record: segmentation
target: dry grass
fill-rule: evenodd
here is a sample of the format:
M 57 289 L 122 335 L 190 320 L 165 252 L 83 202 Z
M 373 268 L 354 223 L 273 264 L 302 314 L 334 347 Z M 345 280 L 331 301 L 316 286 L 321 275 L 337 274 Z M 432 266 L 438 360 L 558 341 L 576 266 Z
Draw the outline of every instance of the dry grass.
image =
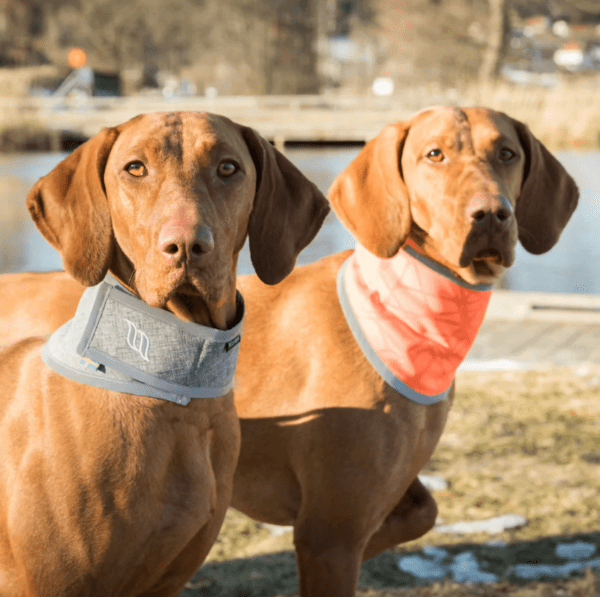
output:
M 591 597 L 600 595 L 600 574 L 589 572 L 580 577 L 523 584 L 511 571 L 517 563 L 564 563 L 553 554 L 556 543 L 580 540 L 597 544 L 596 558 L 600 552 L 600 378 L 597 371 L 561 369 L 550 372 L 488 373 L 460 373 L 458 381 L 458 394 L 442 440 L 425 472 L 443 476 L 449 483 L 449 489 L 435 493 L 443 523 L 481 519 L 511 513 L 524 515 L 529 523 L 519 529 L 492 536 L 485 534 L 461 536 L 431 532 L 421 539 L 374 558 L 363 565 L 359 595 L 363 597 L 426 597 L 501 596 L 530 597 L 571 596 Z M 183 592 L 188 596 L 267 596 L 295 594 L 297 587 L 291 532 L 274 538 L 268 529 L 234 511 L 230 511 L 218 541 L 194 581 L 194 588 Z M 489 585 L 459 585 L 449 581 L 428 584 L 398 569 L 398 556 L 416 552 L 426 545 L 443 546 L 451 556 L 469 550 L 475 554 L 485 570 L 496 573 L 501 582 Z M 487 544 L 491 539 L 506 541 L 505 548 Z
M 538 87 L 516 86 L 501 82 L 493 85 L 480 85 L 472 86 L 463 93 L 462 105 L 478 105 L 485 106 L 505 112 L 517 120 L 527 123 L 536 136 L 552 150 L 579 149 L 597 149 L 600 145 L 600 104 L 597 100 L 600 81 L 598 76 L 592 77 L 565 77 L 557 87 L 549 89 Z
M 583 577 L 553 582 L 533 583 L 527 586 L 519 586 L 504 582 L 495 585 L 471 586 L 460 585 L 453 583 L 441 584 L 437 583 L 429 587 L 410 588 L 393 590 L 360 590 L 357 596 L 364 597 L 505 597 L 509 596 L 516 597 L 598 597 L 600 593 L 600 576 L 588 570 Z
M 427 470 L 444 476 L 450 483 L 449 489 L 436 494 L 441 516 L 448 522 L 469 519 L 487 518 L 502 513 L 514 512 L 525 516 L 530 523 L 522 529 L 500 538 L 516 541 L 530 540 L 553 535 L 563 535 L 600 530 L 599 468 L 600 452 L 600 379 L 593 370 L 579 376 L 567 369 L 551 372 L 463 374 L 459 377 L 459 392 L 444 434 Z

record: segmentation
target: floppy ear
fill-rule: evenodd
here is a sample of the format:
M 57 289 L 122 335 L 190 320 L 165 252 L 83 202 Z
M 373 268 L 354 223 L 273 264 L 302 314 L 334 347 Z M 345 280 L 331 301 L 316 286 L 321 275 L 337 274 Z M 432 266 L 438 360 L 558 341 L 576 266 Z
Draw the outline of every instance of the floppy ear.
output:
M 252 263 L 259 278 L 267 284 L 277 284 L 291 272 L 300 251 L 310 243 L 320 228 L 322 223 L 330 208 L 326 198 L 287 158 L 251 128 L 242 127 L 242 134 L 248 147 L 257 171 L 257 186 L 254 204 L 249 223 L 249 244 Z
M 110 214 L 103 180 L 106 163 L 111 149 L 118 135 L 117 129 L 105 128 L 57 165 L 52 171 L 37 182 L 28 194 L 26 204 L 32 218 L 43 236 L 60 254 L 66 271 L 82 284 L 89 286 L 99 283 L 106 274 L 112 254 L 114 240 Z
M 549 251 L 556 243 L 577 205 L 579 192 L 575 182 L 558 161 L 530 131 L 526 125 L 513 119 L 513 123 L 515 127 L 526 156 L 526 160 L 520 197 L 517 201 L 515 213 L 518 225 L 520 242 L 527 251 L 534 254 L 539 254 Z
M 346 227 L 351 231 L 361 245 L 377 256 L 387 258 L 394 256 L 406 240 L 410 230 L 411 222 L 409 199 L 406 187 L 401 174 L 401 154 L 409 128 L 408 122 L 399 122 L 388 126 L 364 147 L 359 154 L 334 181 L 328 193 L 332 207 Z

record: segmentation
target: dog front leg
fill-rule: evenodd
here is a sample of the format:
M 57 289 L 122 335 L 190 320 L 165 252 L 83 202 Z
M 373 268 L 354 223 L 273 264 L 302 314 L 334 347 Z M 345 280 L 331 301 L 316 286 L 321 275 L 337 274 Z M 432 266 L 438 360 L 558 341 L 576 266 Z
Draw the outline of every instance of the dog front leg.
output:
M 355 540 L 347 534 L 345 528 L 333 529 L 317 519 L 313 519 L 304 523 L 296 524 L 294 531 L 294 541 L 295 545 L 299 579 L 299 597 L 354 597 L 360 573 L 361 557 L 364 541 Z

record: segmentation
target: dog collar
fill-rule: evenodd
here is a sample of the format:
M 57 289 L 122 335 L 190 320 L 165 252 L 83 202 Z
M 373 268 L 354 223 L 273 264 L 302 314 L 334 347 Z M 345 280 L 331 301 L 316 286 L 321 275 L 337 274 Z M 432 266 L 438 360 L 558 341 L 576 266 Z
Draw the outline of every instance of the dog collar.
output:
M 489 285 L 471 285 L 457 277 L 451 270 L 432 260 L 408 243 L 391 259 L 378 258 L 357 243 L 355 251 L 343 264 L 338 274 L 337 285 L 339 299 L 346 319 L 358 344 L 371 364 L 388 384 L 408 398 L 420 404 L 434 404 L 445 399 L 453 383 L 456 371 L 472 345 L 483 320 L 493 287 Z
M 163 399 L 185 406 L 193 398 L 216 398 L 226 394 L 232 389 L 239 348 L 245 301 L 237 291 L 237 324 L 231 329 L 224 331 L 181 320 L 167 311 L 149 306 L 122 286 L 112 275 L 108 274 L 103 282 L 84 291 L 74 317 L 51 335 L 43 347 L 42 356 L 45 364 L 67 378 L 89 385 L 126 393 Z

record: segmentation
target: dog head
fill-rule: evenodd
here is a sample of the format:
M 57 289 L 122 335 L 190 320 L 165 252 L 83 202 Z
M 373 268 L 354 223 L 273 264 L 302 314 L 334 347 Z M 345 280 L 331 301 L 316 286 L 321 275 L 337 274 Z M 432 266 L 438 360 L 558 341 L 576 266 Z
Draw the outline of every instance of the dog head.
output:
M 29 212 L 44 237 L 60 252 L 65 269 L 84 286 L 98 284 L 109 270 L 150 305 L 167 308 L 184 318 L 224 329 L 235 316 L 235 276 L 238 254 L 249 234 L 252 261 L 259 277 L 266 283 L 276 284 L 292 270 L 298 253 L 313 239 L 329 209 L 325 197 L 280 153 L 253 130 L 216 115 L 191 113 L 145 114 L 116 127 L 104 129 L 60 163 L 55 169 L 37 182 L 26 199 Z
M 514 261 L 516 241 L 520 240 L 525 249 L 536 254 L 544 253 L 553 247 L 577 205 L 578 191 L 573 180 L 559 163 L 531 133 L 527 126 L 502 113 L 483 108 L 433 108 L 422 111 L 409 119 L 389 126 L 363 148 L 359 155 L 333 183 L 329 195 L 333 208 L 361 244 L 380 257 L 392 257 L 409 237 L 425 252 L 469 283 L 494 283 Z

